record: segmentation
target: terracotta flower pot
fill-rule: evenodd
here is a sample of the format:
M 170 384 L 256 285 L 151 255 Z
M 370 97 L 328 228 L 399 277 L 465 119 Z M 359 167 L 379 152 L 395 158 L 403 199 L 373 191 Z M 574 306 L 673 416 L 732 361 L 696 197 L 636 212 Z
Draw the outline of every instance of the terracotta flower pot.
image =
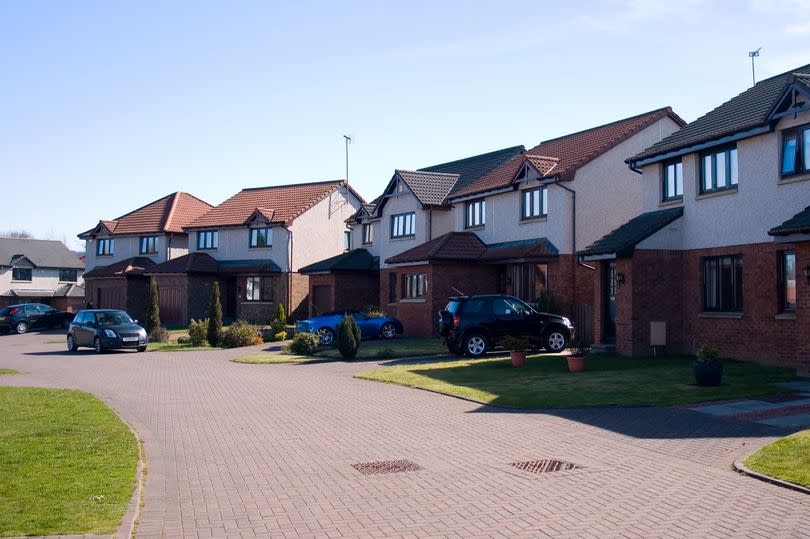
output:
M 513 367 L 520 367 L 524 366 L 526 359 L 526 351 L 510 351 L 510 357 Z
M 579 356 L 569 355 L 567 358 L 569 371 L 573 373 L 583 372 L 585 369 L 585 356 Z

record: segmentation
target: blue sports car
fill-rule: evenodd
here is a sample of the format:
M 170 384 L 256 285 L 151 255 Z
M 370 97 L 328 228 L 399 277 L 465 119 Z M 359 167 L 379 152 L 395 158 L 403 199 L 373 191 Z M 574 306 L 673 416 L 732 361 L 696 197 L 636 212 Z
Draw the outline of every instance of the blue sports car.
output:
M 400 321 L 392 317 L 372 317 L 362 312 L 347 312 L 353 317 L 361 331 L 361 335 L 363 339 L 373 338 L 392 339 L 403 332 L 403 327 Z M 331 312 L 296 322 L 296 332 L 308 332 L 317 334 L 320 338 L 321 344 L 327 347 L 334 342 L 337 332 L 337 326 L 343 318 L 345 312 Z

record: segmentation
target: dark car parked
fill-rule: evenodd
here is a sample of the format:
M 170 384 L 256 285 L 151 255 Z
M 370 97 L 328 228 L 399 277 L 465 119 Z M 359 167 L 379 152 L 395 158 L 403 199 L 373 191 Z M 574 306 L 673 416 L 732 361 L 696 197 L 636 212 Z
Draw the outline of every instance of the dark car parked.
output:
M 0 330 L 5 332 L 14 331 L 20 334 L 25 333 L 32 328 L 45 328 L 68 327 L 75 314 L 55 309 L 48 305 L 37 303 L 11 305 L 0 309 Z
M 566 348 L 575 334 L 574 326 L 568 318 L 558 315 L 538 312 L 519 299 L 506 295 L 477 295 L 471 296 L 452 297 L 444 310 L 438 313 L 437 322 L 439 335 L 443 338 L 448 348 L 452 353 L 473 356 L 482 356 L 490 349 L 495 348 L 502 337 L 511 336 L 527 339 L 534 346 L 544 348 L 550 352 L 560 352 Z
M 100 353 L 106 350 L 117 349 L 135 349 L 139 352 L 144 352 L 147 347 L 147 335 L 145 330 L 123 310 L 99 309 L 97 310 L 85 310 L 79 311 L 70 326 L 67 336 L 67 347 L 69 352 L 74 352 L 81 346 L 93 348 L 96 353 Z

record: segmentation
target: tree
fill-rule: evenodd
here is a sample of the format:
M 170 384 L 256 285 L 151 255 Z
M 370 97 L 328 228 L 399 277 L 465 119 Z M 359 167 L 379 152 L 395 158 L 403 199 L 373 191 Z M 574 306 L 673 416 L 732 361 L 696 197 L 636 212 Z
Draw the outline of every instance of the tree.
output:
M 213 284 L 211 299 L 209 307 L 208 316 L 209 321 L 207 331 L 207 341 L 212 346 L 217 346 L 220 342 L 222 331 L 222 309 L 220 301 L 220 295 L 219 284 L 216 280 Z
M 34 238 L 33 234 L 25 230 L 19 229 L 21 230 L 11 230 L 4 233 L 0 234 L 0 236 L 8 238 L 32 239 Z
M 149 310 L 146 323 L 146 327 L 147 333 L 150 333 L 161 326 L 159 310 L 159 293 L 157 283 L 155 278 L 152 278 L 150 285 L 150 297 Z
M 353 317 L 345 313 L 342 321 L 337 326 L 337 347 L 343 359 L 350 360 L 355 358 L 359 350 L 361 338 L 361 332 Z
M 286 331 L 287 319 L 285 311 L 283 304 L 279 303 L 276 316 L 271 323 L 271 329 L 274 335 Z

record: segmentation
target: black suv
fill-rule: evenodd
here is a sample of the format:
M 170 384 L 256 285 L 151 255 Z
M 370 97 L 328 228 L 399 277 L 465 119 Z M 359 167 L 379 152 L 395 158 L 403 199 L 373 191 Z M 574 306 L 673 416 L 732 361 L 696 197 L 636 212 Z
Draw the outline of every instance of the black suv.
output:
M 527 339 L 535 346 L 544 348 L 550 352 L 560 352 L 566 348 L 575 334 L 574 326 L 568 318 L 558 315 L 538 312 L 519 299 L 506 295 L 477 295 L 471 296 L 452 297 L 444 310 L 438 313 L 437 322 L 439 335 L 443 338 L 450 352 L 472 356 L 482 356 L 490 349 L 495 347 L 500 339 L 506 336 L 513 336 Z
M 12 330 L 21 334 L 34 327 L 45 328 L 61 327 L 66 328 L 74 317 L 73 313 L 57 310 L 50 306 L 38 303 L 11 305 L 0 309 L 0 331 L 8 332 Z

